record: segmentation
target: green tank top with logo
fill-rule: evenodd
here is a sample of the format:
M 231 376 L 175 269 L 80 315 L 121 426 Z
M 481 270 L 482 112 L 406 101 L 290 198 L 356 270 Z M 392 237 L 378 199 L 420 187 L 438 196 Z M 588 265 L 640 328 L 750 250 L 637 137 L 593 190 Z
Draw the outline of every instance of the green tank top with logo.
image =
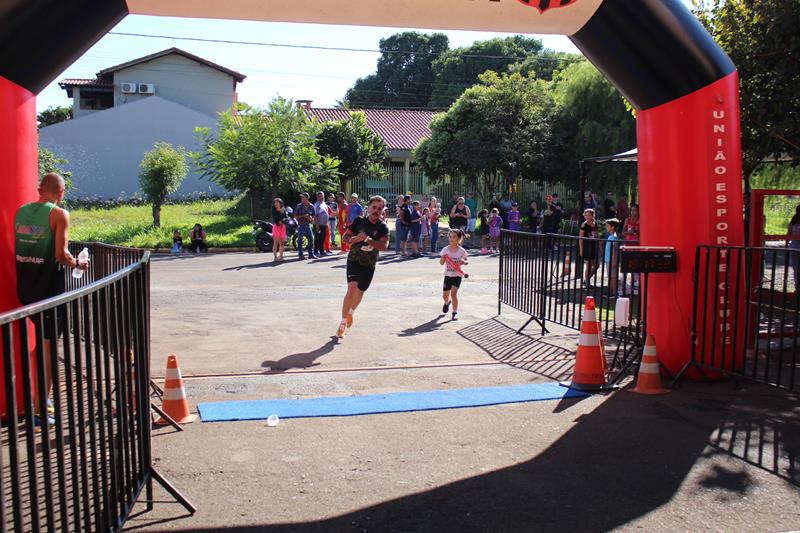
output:
M 15 220 L 15 248 L 18 297 L 23 304 L 33 303 L 62 293 L 65 286 L 64 273 L 55 256 L 55 236 L 50 226 L 50 215 L 56 205 L 52 203 L 33 202 L 23 205 L 17 212 Z

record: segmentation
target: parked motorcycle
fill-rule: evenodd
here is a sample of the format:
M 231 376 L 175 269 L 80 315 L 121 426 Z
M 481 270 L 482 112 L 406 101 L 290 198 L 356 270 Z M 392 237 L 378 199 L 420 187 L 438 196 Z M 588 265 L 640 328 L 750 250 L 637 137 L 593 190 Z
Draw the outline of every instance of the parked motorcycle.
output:
M 254 228 L 252 232 L 255 239 L 256 247 L 263 252 L 271 252 L 273 248 L 272 223 L 264 220 L 256 219 L 253 220 Z

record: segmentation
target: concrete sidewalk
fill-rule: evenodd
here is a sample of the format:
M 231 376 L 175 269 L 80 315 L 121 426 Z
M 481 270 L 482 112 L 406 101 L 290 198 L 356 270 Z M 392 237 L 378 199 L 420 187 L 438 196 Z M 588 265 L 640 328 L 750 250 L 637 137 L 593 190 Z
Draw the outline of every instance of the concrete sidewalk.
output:
M 645 397 L 624 391 L 582 400 L 547 401 L 476 408 L 353 417 L 290 419 L 271 429 L 264 422 L 192 423 L 180 434 L 169 428 L 156 430 L 153 441 L 156 467 L 199 508 L 191 518 L 158 487 L 154 512 L 145 513 L 139 503 L 126 531 L 436 531 L 787 531 L 800 526 L 800 419 L 796 396 L 760 386 L 737 392 L 729 382 L 713 385 L 689 384 L 664 396 Z M 526 317 L 506 310 L 497 318 L 497 257 L 474 257 L 462 289 L 461 321 L 441 316 L 441 266 L 433 259 L 395 260 L 391 254 L 381 262 L 349 336 L 340 343 L 333 338 L 344 288 L 344 259 L 337 257 L 311 262 L 271 265 L 271 254 L 215 255 L 155 258 L 152 273 L 152 341 L 154 374 L 161 374 L 167 353 L 178 354 L 192 408 L 199 402 L 263 398 L 296 398 L 488 386 L 564 379 L 570 376 L 577 332 L 557 328 L 546 338 L 516 334 Z

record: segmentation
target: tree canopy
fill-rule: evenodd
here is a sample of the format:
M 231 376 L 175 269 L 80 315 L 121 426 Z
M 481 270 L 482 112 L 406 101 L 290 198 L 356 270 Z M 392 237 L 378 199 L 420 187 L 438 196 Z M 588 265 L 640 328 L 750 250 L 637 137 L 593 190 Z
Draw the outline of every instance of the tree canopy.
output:
M 364 78 L 360 78 L 346 94 L 344 100 L 346 106 L 354 108 L 385 107 L 426 107 L 430 99 L 434 83 L 434 77 L 431 67 L 433 61 L 448 49 L 448 39 L 446 35 L 438 33 L 428 35 L 415 32 L 403 32 L 381 40 L 379 46 L 381 55 L 377 63 L 377 72 Z
M 740 85 L 743 161 L 743 175 L 748 178 L 767 158 L 782 156 L 793 158 L 795 166 L 800 162 L 800 42 L 797 31 L 800 26 L 800 0 L 775 0 L 694 0 L 695 13 L 723 49 L 731 58 L 739 71 Z
M 66 121 L 72 118 L 73 109 L 72 104 L 68 106 L 51 106 L 37 115 L 37 125 L 40 129 L 44 127 Z
M 340 175 L 340 190 L 345 191 L 347 181 L 367 172 L 377 176 L 383 175 L 385 170 L 382 164 L 387 156 L 386 146 L 382 138 L 367 127 L 366 117 L 363 112 L 353 112 L 348 120 L 329 122 L 322 125 L 322 129 L 317 140 L 317 147 L 318 151 L 339 161 L 338 171 Z
M 446 51 L 434 61 L 432 67 L 436 82 L 428 104 L 429 108 L 447 108 L 469 87 L 477 83 L 480 75 L 489 70 L 499 73 L 507 72 L 510 66 L 523 61 L 542 51 L 542 40 L 517 35 L 517 36 L 479 41 L 470 46 Z
M 40 180 L 46 174 L 53 172 L 62 176 L 65 180 L 65 185 L 66 189 L 72 188 L 72 179 L 71 181 L 72 172 L 66 170 L 62 167 L 70 162 L 66 159 L 58 156 L 46 148 L 38 147 L 38 179 Z
M 487 180 L 489 192 L 497 191 L 503 181 L 512 183 L 519 179 L 535 179 L 544 177 L 547 156 L 552 136 L 551 127 L 555 104 L 545 81 L 515 73 L 500 75 L 488 71 L 480 76 L 481 84 L 467 89 L 446 113 L 437 115 L 431 123 L 431 137 L 422 141 L 415 151 L 417 162 L 431 179 L 442 179 L 448 174 L 461 176 L 477 185 L 477 180 Z M 484 192 L 484 187 L 475 186 L 476 190 Z
M 201 150 L 193 154 L 193 160 L 201 175 L 230 190 L 246 190 L 250 193 L 252 214 L 256 218 L 262 218 L 261 199 L 264 190 L 270 190 L 274 198 L 280 189 L 298 191 L 314 188 L 329 188 L 334 184 L 337 173 L 338 162 L 332 158 L 319 155 L 314 144 L 321 127 L 307 118 L 304 111 L 290 100 L 276 96 L 265 109 L 241 105 L 235 115 L 229 111 L 221 113 L 215 128 L 197 128 L 196 132 L 202 146 Z
M 175 148 L 167 142 L 156 142 L 153 148 L 145 153 L 140 165 L 139 180 L 140 186 L 147 200 L 152 204 L 153 212 L 153 227 L 160 227 L 160 213 L 161 207 L 167 199 L 169 194 L 176 192 L 188 173 L 187 154 L 183 148 Z
M 636 146 L 636 121 L 627 109 L 621 93 L 592 65 L 585 61 L 571 65 L 556 75 L 552 87 L 554 97 L 558 106 L 553 125 L 554 137 L 550 152 L 548 168 L 549 174 L 574 187 L 578 185 L 579 171 L 578 161 L 583 158 L 620 152 Z M 631 172 L 631 168 L 624 165 L 610 165 L 603 167 L 602 172 L 593 177 L 591 184 L 593 190 L 618 189 L 623 179 Z

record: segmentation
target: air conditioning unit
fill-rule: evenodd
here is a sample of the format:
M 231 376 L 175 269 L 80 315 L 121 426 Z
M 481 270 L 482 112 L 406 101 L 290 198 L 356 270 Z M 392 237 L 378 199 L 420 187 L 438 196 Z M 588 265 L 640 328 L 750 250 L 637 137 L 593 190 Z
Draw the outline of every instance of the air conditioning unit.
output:
M 141 83 L 139 84 L 138 85 L 138 92 L 141 94 L 154 94 L 155 92 L 155 88 L 154 84 L 146 83 Z
M 138 89 L 138 84 L 134 82 L 125 82 L 121 83 L 121 92 L 124 93 L 128 94 L 133 93 L 137 93 Z

